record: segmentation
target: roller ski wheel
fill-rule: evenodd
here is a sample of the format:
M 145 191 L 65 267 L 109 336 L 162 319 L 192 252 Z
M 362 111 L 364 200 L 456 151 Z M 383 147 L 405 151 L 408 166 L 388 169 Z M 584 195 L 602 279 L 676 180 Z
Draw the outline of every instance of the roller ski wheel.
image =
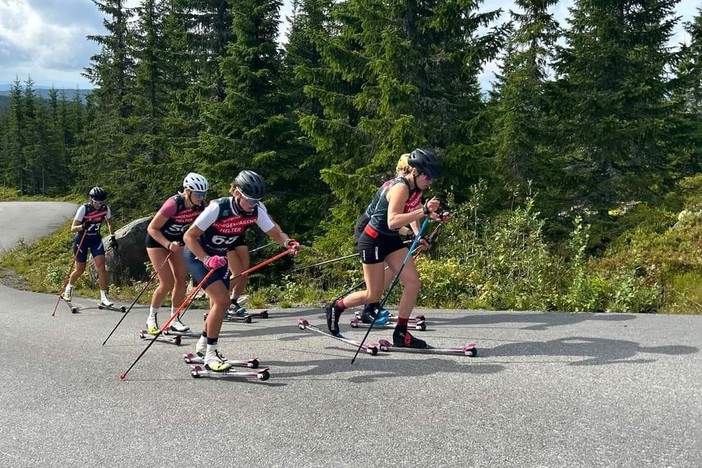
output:
M 269 314 L 267 310 L 265 310 L 261 312 L 257 315 L 262 319 L 265 319 L 269 318 Z

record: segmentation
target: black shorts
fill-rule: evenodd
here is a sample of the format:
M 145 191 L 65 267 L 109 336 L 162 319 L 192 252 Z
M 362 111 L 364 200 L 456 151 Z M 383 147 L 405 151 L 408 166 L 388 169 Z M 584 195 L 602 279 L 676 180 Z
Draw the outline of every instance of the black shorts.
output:
M 380 234 L 374 238 L 370 236 L 367 232 L 363 231 L 359 237 L 357 247 L 362 264 L 375 264 L 384 262 L 386 256 L 396 251 L 406 247 L 399 235 L 386 235 Z
M 357 246 L 360 237 L 364 229 L 370 220 L 370 219 L 364 212 L 358 219 L 354 227 L 354 244 Z
M 157 241 L 149 234 L 147 233 L 145 237 L 145 244 L 146 248 L 158 248 L 167 249 Z M 166 235 L 166 239 L 170 242 L 176 241 L 183 245 L 183 244 L 182 240 L 173 240 L 169 239 Z

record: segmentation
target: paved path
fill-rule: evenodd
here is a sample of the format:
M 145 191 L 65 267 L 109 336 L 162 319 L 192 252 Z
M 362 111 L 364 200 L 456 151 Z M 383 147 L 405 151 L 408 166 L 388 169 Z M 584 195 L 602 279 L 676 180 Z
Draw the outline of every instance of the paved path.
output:
M 68 219 L 73 217 L 78 206 L 72 203 L 54 202 L 0 202 L 0 252 L 6 250 L 22 240 L 30 243 L 54 231 Z
M 146 346 L 136 333 L 147 313 L 144 307 L 133 309 L 104 348 L 101 344 L 122 314 L 98 309 L 93 299 L 76 299 L 86 309 L 73 316 L 63 304 L 54 318 L 50 317 L 57 296 L 15 291 L 0 285 L 0 349 L 5 373 L 0 388 L 0 466 L 7 467 L 351 467 L 702 467 L 702 317 L 613 314 L 570 314 L 444 310 L 424 310 L 430 325 L 420 336 L 437 345 L 459 345 L 475 340 L 481 353 L 478 358 L 400 354 L 362 355 L 350 366 L 354 349 L 296 327 L 296 317 L 305 316 L 318 325 L 324 323 L 319 310 L 271 310 L 271 318 L 249 324 L 225 323 L 220 341 L 222 351 L 233 359 L 257 356 L 271 368 L 272 377 L 268 382 L 192 379 L 180 355 L 193 349 L 194 339 L 186 339 L 181 347 L 159 343 L 152 346 L 123 382 L 118 378 Z M 184 322 L 197 325 L 201 311 L 188 311 Z M 359 338 L 365 331 L 353 330 L 345 323 L 341 331 Z M 391 334 L 381 329 L 371 334 L 373 341 Z

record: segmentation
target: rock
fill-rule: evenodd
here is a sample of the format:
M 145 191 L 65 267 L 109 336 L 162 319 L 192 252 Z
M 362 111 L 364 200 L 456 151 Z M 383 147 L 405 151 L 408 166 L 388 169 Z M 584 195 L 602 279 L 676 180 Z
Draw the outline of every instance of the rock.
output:
M 147 216 L 135 220 L 117 230 L 115 234 L 118 244 L 118 250 L 109 250 L 109 235 L 102 239 L 107 252 L 106 257 L 106 266 L 109 284 L 118 286 L 127 284 L 134 280 L 147 280 L 150 276 L 146 269 L 146 264 L 149 260 L 146 252 L 145 239 L 148 225 L 152 218 Z M 93 263 L 90 268 L 90 277 L 92 282 L 97 282 L 97 272 Z

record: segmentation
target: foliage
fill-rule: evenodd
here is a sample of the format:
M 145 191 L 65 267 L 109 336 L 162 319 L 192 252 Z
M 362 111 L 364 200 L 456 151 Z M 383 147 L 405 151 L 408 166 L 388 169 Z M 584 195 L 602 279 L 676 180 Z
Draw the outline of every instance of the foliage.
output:
M 391 176 L 398 156 L 418 146 L 433 147 L 441 157 L 444 175 L 431 187 L 456 217 L 442 229 L 432 251 L 418 263 L 424 280 L 420 304 L 570 310 L 675 310 L 701 302 L 693 281 L 700 273 L 700 180 L 692 176 L 700 171 L 702 13 L 684 26 L 690 38 L 676 49 L 666 44 L 678 20 L 672 16 L 675 0 L 597 2 L 576 0 L 564 25 L 554 23 L 551 1 L 517 0 L 507 23 L 499 23 L 500 11 L 482 11 L 480 2 L 461 0 L 398 1 L 394 0 L 296 0 L 287 44 L 281 49 L 277 36 L 280 0 L 142 0 L 134 8 L 122 0 L 93 0 L 94 6 L 104 16 L 105 34 L 88 36 L 101 47 L 85 72 L 96 87 L 85 101 L 54 90 L 43 100 L 30 81 L 14 84 L 0 112 L 0 198 L 83 196 L 95 184 L 107 188 L 117 225 L 150 213 L 178 188 L 185 173 L 196 170 L 209 178 L 212 198 L 225 195 L 236 172 L 244 167 L 261 172 L 269 183 L 267 206 L 275 221 L 307 247 L 300 259 L 283 261 L 252 279 L 252 286 L 290 305 L 341 291 L 361 278 L 356 260 L 290 272 L 354 252 L 351 227 L 378 185 Z M 55 284 L 68 248 L 63 239 L 50 249 L 34 245 L 31 266 L 24 246 L 6 257 L 41 290 L 41 282 Z M 497 57 L 504 58 L 492 93 L 485 96 L 478 79 L 484 65 Z M 250 245 L 259 245 L 264 235 L 255 233 Z

